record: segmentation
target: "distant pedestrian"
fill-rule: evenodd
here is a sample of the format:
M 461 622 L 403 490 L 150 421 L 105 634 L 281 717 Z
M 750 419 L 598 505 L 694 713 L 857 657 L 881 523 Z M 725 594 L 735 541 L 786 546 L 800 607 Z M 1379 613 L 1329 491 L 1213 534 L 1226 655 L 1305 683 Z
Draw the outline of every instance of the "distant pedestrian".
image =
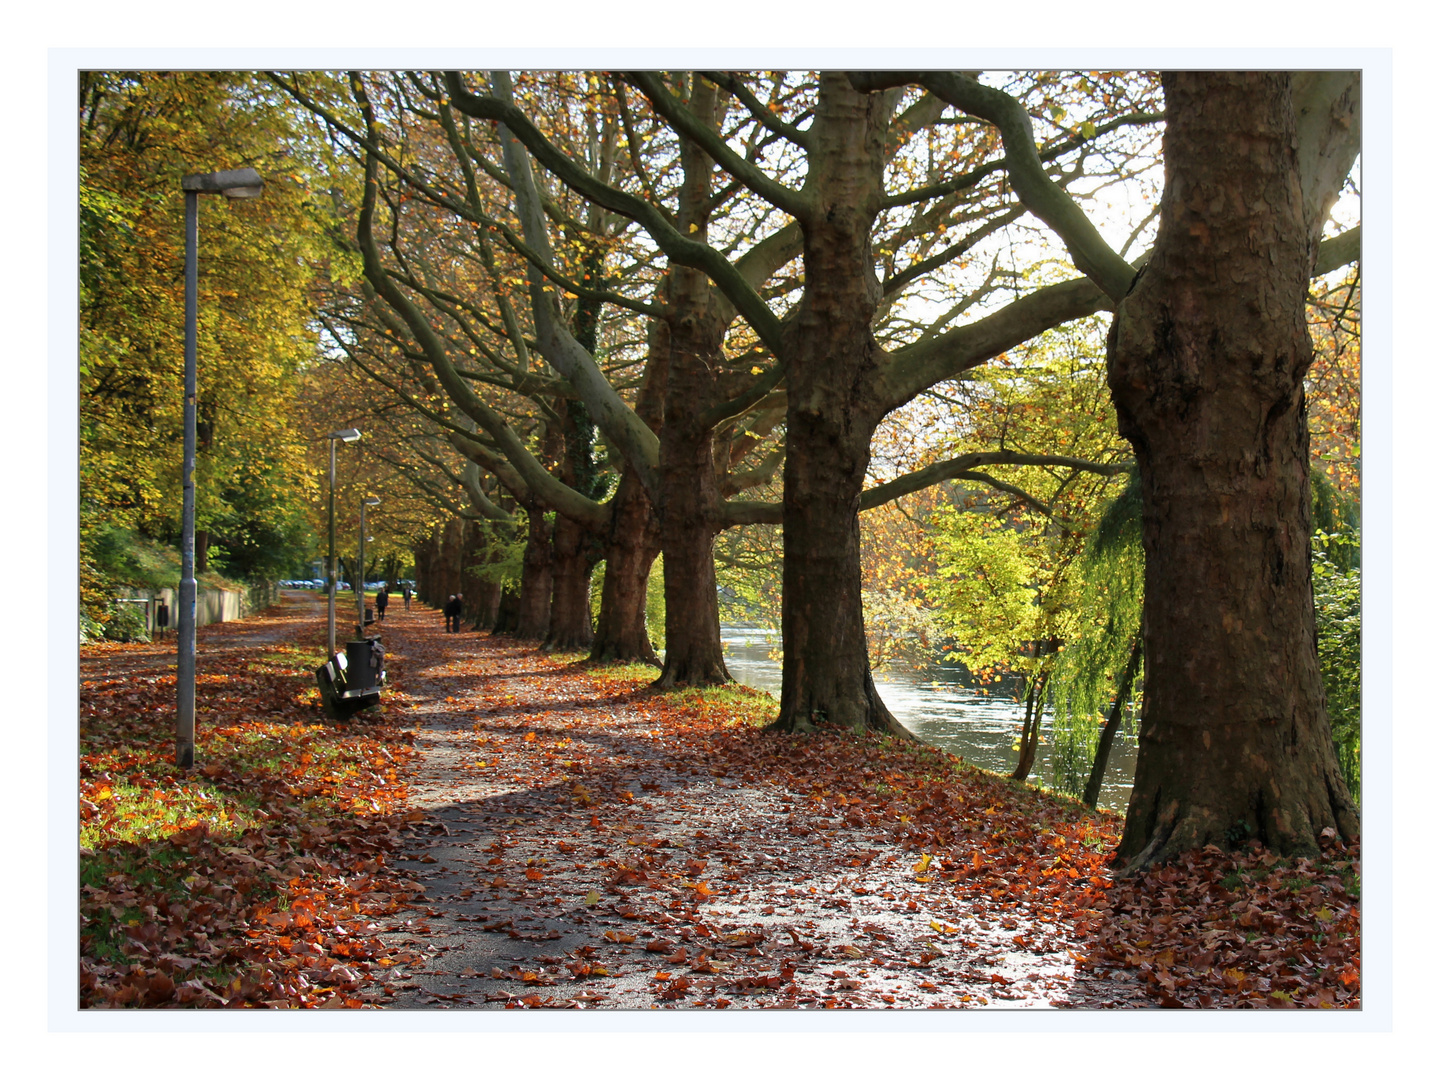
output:
M 158 632 L 158 636 L 163 637 L 168 627 L 170 612 L 167 604 L 162 599 L 157 606 L 155 617 L 155 624 Z
M 458 595 L 452 594 L 447 600 L 442 610 L 445 617 L 445 629 L 447 633 L 458 632 L 462 605 Z
M 410 608 L 411 597 L 412 593 L 410 587 L 407 583 L 402 586 L 402 592 L 405 608 L 408 612 Z
M 383 623 L 389 600 L 389 596 L 388 589 L 384 585 L 376 595 L 375 603 L 378 620 Z

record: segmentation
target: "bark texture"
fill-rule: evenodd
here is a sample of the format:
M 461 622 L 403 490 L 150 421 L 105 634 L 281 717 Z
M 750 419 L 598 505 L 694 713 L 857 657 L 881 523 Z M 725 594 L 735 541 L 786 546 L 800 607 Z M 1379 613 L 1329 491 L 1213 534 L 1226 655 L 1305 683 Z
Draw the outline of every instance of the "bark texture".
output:
M 1347 838 L 1358 836 L 1359 819 L 1335 761 L 1318 665 L 1309 558 L 1310 510 L 1308 439 L 1302 381 L 1311 359 L 1304 304 L 1317 241 L 1305 221 L 1290 80 L 1287 73 L 1189 72 L 1166 75 L 1165 189 L 1155 255 L 1119 308 L 1109 339 L 1109 379 L 1123 434 L 1134 444 L 1142 483 L 1145 570 L 1144 647 L 1147 669 L 1137 772 L 1119 857 L 1131 872 L 1207 843 L 1231 847 L 1253 837 L 1279 853 L 1312 853 L 1327 826 Z
M 652 342 L 652 357 L 665 371 L 664 420 L 661 435 L 658 509 L 665 570 L 666 634 L 664 665 L 656 687 L 719 685 L 732 680 L 723 660 L 713 546 L 718 531 L 721 502 L 713 455 L 714 429 L 700 421 L 702 414 L 717 397 L 717 378 L 724 365 L 724 336 L 728 321 L 707 278 L 697 270 L 672 263 L 667 276 L 667 316 Z M 702 241 L 707 238 L 712 163 L 689 138 L 680 140 L 684 175 L 679 201 L 680 229 Z M 690 107 L 707 125 L 714 126 L 716 103 L 714 85 L 695 77 Z
M 472 628 L 477 631 L 493 631 L 498 617 L 502 587 L 501 583 L 497 581 L 480 580 L 471 585 L 474 597 Z
M 869 664 L 862 609 L 859 527 L 860 496 L 869 462 L 870 438 L 883 413 L 878 392 L 883 354 L 870 326 L 881 296 L 869 239 L 883 192 L 884 142 L 892 99 L 887 93 L 866 94 L 853 90 L 842 74 L 822 74 L 805 191 L 809 208 L 803 223 L 806 286 L 800 309 L 787 340 L 787 454 L 784 467 L 782 643 L 784 652 L 780 712 L 774 728 L 805 732 L 826 724 L 854 730 L 875 729 L 909 737 L 876 692 Z
M 594 639 L 590 600 L 591 577 L 595 561 L 591 539 L 583 526 L 558 514 L 553 529 L 552 591 L 550 622 L 543 648 L 559 651 L 589 651 Z
M 656 687 L 724 684 L 732 680 L 723 660 L 713 548 L 721 502 L 713 459 L 713 431 L 697 422 L 698 410 L 711 399 L 722 331 L 700 312 L 692 310 L 689 317 L 675 320 L 668 333 L 669 369 L 665 423 L 661 433 L 660 537 L 665 559 L 666 639 L 665 663 Z M 699 276 L 684 268 L 672 268 L 674 277 Z M 699 308 L 705 301 L 697 298 L 692 305 Z
M 461 590 L 464 547 L 465 522 L 457 517 L 453 517 L 431 532 L 428 538 L 414 549 L 418 599 L 436 608 L 443 606 L 447 597 Z
M 546 520 L 543 506 L 536 501 L 527 506 L 527 540 L 522 563 L 522 575 L 513 635 L 521 639 L 543 641 L 549 631 L 553 580 L 553 559 L 551 543 L 552 524 Z
M 519 587 L 512 585 L 507 585 L 502 588 L 494 625 L 491 632 L 495 635 L 514 636 L 519 627 L 520 595 Z
M 648 497 L 633 470 L 627 470 L 623 475 L 613 503 L 611 529 L 606 544 L 605 567 L 600 612 L 589 659 L 596 663 L 638 661 L 661 666 L 650 639 L 646 619 L 646 595 L 650 571 L 659 547 L 658 525 Z

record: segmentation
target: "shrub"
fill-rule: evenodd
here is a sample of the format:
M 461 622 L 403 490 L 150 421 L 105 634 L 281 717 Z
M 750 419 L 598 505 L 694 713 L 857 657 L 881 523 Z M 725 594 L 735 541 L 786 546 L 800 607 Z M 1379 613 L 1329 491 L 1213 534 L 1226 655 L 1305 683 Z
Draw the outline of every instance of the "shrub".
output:
M 103 628 L 104 637 L 108 640 L 118 642 L 147 642 L 151 640 L 146 628 L 145 617 L 138 605 L 119 603 L 112 608 L 111 616 Z

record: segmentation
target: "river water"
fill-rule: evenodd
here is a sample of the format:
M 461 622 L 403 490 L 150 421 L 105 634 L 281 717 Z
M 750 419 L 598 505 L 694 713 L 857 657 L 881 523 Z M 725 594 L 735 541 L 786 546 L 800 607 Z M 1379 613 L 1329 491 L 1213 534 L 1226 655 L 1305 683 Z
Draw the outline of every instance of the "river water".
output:
M 979 767 L 1007 774 L 1014 769 L 1019 754 L 1013 748 L 1023 723 L 1023 702 L 1012 699 L 1016 684 L 1007 683 L 983 693 L 962 667 L 937 662 L 920 671 L 896 670 L 878 672 L 873 676 L 879 694 L 896 719 L 925 742 L 944 749 Z M 736 680 L 779 697 L 781 680 L 780 663 L 770 655 L 779 653 L 779 638 L 760 628 L 726 624 L 721 626 L 727 666 Z M 1128 802 L 1136 757 L 1136 742 L 1122 733 L 1113 744 L 1099 805 L 1123 812 Z M 1049 786 L 1053 783 L 1049 758 L 1049 718 L 1047 714 L 1030 779 Z

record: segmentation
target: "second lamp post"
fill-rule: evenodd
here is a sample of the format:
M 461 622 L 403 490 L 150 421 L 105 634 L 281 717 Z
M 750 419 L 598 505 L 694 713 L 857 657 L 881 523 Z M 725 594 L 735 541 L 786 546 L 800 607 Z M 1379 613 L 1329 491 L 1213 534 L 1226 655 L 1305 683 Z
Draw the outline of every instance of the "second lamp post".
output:
M 334 432 L 327 436 L 330 443 L 328 524 L 329 538 L 327 577 L 327 660 L 336 654 L 335 629 L 335 612 L 337 583 L 335 547 L 336 543 L 335 500 L 336 466 L 336 442 L 353 442 L 361 438 L 360 430 L 352 428 Z
M 361 500 L 357 579 L 355 587 L 357 604 L 357 622 L 356 641 L 364 639 L 365 591 L 366 508 L 379 505 L 381 500 L 377 497 L 367 497 Z

